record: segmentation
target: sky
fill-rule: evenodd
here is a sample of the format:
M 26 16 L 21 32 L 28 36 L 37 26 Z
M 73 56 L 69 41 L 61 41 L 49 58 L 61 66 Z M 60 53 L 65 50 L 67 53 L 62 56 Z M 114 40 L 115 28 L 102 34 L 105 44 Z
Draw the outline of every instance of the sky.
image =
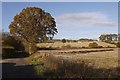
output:
M 120 0 L 0 0 L 3 2 L 36 2 L 34 1 L 39 2 L 118 2 Z
M 118 33 L 118 3 L 116 2 L 49 2 L 33 2 L 29 3 L 25 2 L 3 2 L 2 5 L 2 29 L 5 31 L 9 32 L 8 25 L 12 22 L 15 15 L 21 12 L 22 9 L 28 7 L 37 7 L 41 8 L 47 12 L 49 12 L 55 19 L 57 25 L 58 33 L 54 38 L 57 39 L 64 39 L 62 38 L 71 39 L 76 39 L 85 38 L 98 39 L 98 38 L 101 34 Z

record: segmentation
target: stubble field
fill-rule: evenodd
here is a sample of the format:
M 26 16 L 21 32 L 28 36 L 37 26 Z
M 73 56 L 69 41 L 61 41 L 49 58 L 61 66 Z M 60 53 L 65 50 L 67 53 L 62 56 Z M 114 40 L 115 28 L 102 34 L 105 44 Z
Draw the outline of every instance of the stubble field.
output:
M 104 48 L 87 48 L 89 42 L 85 43 L 85 42 L 80 44 L 82 44 L 86 44 L 86 48 L 82 48 L 80 46 L 77 45 L 80 45 L 79 43 L 63 43 L 59 44 L 51 43 L 47 43 L 43 45 L 44 44 L 38 44 L 41 49 L 41 47 L 45 48 L 45 46 L 48 48 L 54 48 L 50 50 L 40 50 L 35 54 L 34 54 L 26 60 L 28 60 L 31 64 L 38 65 L 36 66 L 35 67 L 35 71 L 36 69 L 37 73 L 43 77 L 62 77 L 66 78 L 75 77 L 85 77 L 94 78 L 92 77 L 101 78 L 113 78 L 118 77 L 119 61 L 119 52 L 118 52 L 120 49 L 118 48 L 114 48 L 115 46 L 116 45 L 102 42 L 102 45 L 101 42 L 96 42 L 100 45 L 104 46 Z M 69 47 L 65 48 L 61 48 L 60 46 L 65 46 L 69 44 L 70 46 L 74 46 L 74 48 Z M 55 46 L 59 47 L 56 50 Z M 48 75 L 44 75 L 46 74 L 46 71 Z M 110 46 L 112 48 L 109 48 Z M 49 45 L 52 44 L 54 45 Z M 78 44 L 76 45 L 74 44 Z M 109 47 L 107 47 L 108 45 Z M 77 48 L 79 47 L 81 48 Z M 40 46 L 41 45 L 43 46 Z

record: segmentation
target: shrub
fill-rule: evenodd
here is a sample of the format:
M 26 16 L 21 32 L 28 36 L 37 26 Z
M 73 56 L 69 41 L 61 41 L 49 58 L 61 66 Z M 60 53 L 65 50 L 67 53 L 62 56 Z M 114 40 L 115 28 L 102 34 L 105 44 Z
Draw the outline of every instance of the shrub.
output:
M 90 43 L 89 46 L 91 48 L 98 48 L 98 44 L 94 42 L 92 43 Z
M 25 48 L 22 41 L 19 39 L 15 37 L 8 35 L 6 37 L 5 35 L 2 39 L 2 57 L 5 58 L 17 57 L 21 57 L 19 56 L 23 57 L 27 55 L 29 55 L 25 52 Z
M 2 44 L 6 46 L 9 46 L 14 47 L 15 50 L 24 50 L 24 47 L 21 41 L 21 40 L 14 38 L 16 37 L 10 36 L 6 36 L 8 37 L 3 38 L 3 40 Z
M 120 47 L 120 43 L 119 41 L 116 45 L 119 49 Z
M 62 42 L 65 43 L 66 43 L 66 39 L 62 39 Z
M 109 46 L 105 47 L 108 48 L 112 48 Z
M 103 48 L 103 46 L 98 46 L 98 48 Z
M 15 52 L 16 51 L 12 48 L 2 48 L 2 58 L 4 58 L 12 56 Z
M 87 48 L 83 46 L 82 46 L 82 48 Z

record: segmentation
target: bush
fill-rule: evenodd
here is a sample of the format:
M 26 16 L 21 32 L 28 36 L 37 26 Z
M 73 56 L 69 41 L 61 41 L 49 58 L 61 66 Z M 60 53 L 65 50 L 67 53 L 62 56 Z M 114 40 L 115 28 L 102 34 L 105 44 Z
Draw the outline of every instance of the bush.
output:
M 98 46 L 98 48 L 103 48 L 103 46 Z
M 12 48 L 2 48 L 2 58 L 4 58 L 12 56 L 15 52 L 16 51 Z
M 36 43 L 32 43 L 29 45 L 29 43 L 25 41 L 20 40 L 21 40 L 12 36 L 9 36 L 7 37 L 3 40 L 3 44 L 7 46 L 11 46 L 11 47 L 14 47 L 15 50 L 17 51 L 25 51 L 26 53 L 29 53 L 29 48 L 30 48 L 31 53 L 35 53 L 39 49 L 36 47 Z M 29 46 L 31 46 L 29 47 Z M 31 47 L 31 48 L 30 47 Z
M 91 48 L 98 48 L 98 44 L 94 42 L 92 43 L 90 43 L 89 46 Z
M 65 43 L 66 43 L 66 39 L 62 39 L 62 42 Z
M 109 46 L 105 47 L 108 48 L 112 48 Z
M 7 36 L 3 36 L 2 41 L 2 58 L 6 58 L 17 57 L 23 56 L 24 58 L 24 55 L 27 55 L 25 51 L 25 48 L 22 41 L 19 39 L 15 37 L 8 35 Z
M 82 48 L 87 48 L 83 46 L 82 46 Z
M 119 41 L 116 45 L 119 49 L 120 47 L 120 43 Z
M 6 36 L 8 37 L 3 38 L 3 40 L 2 44 L 6 46 L 9 46 L 14 47 L 15 50 L 24 50 L 24 47 L 21 41 L 21 40 L 14 38 L 16 37 L 10 36 Z
M 3 59 L 8 58 L 15 58 L 28 57 L 30 55 L 26 53 L 27 52 L 21 51 L 17 51 L 13 48 L 9 47 L 4 48 L 6 47 L 2 48 L 2 57 Z

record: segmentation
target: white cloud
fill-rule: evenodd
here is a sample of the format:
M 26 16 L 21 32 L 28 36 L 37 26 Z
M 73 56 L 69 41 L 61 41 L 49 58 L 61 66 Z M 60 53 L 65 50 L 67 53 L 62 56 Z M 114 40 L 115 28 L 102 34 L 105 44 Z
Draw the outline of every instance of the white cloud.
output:
M 117 23 L 110 20 L 107 15 L 103 14 L 99 12 L 87 12 L 83 13 L 73 13 L 69 14 L 71 13 L 67 14 L 64 14 L 56 17 L 56 19 L 57 25 L 61 25 L 65 27 L 66 26 L 70 26 L 68 27 L 73 26 L 79 26 L 77 27 L 82 26 L 106 26 L 113 27 L 117 26 Z

